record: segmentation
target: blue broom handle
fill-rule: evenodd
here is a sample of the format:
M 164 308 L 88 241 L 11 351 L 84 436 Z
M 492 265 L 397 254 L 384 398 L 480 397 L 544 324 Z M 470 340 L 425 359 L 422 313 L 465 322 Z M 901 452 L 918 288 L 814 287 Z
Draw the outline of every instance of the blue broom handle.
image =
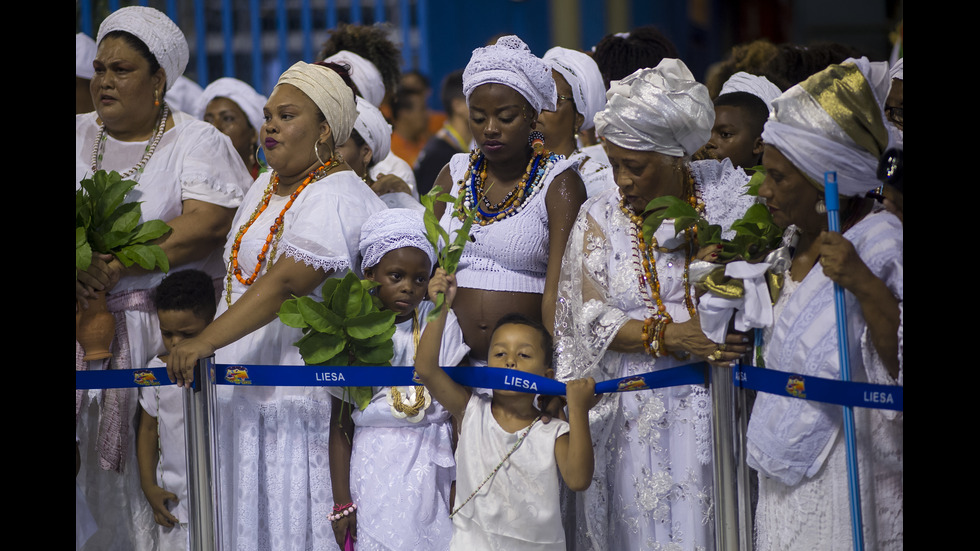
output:
M 854 415 L 852 406 L 844 406 L 844 424 L 850 499 L 850 508 L 852 524 L 852 537 L 855 551 L 864 551 L 863 541 L 862 518 L 860 499 L 860 490 Z M 834 292 L 839 348 L 839 360 L 841 368 L 841 381 L 851 381 L 844 288 L 834 282 Z M 833 232 L 841 233 L 839 214 L 839 198 L 836 172 L 827 171 L 824 178 L 825 197 L 828 219 L 828 229 Z

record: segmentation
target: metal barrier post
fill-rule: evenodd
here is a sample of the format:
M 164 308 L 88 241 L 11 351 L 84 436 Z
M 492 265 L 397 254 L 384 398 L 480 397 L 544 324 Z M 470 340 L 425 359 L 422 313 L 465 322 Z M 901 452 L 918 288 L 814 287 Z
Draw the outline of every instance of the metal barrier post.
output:
M 739 551 L 754 551 L 753 533 L 754 521 L 751 499 L 751 472 L 746 460 L 746 440 L 749 411 L 747 389 L 740 388 L 734 390 L 735 406 L 735 413 L 734 426 L 735 430 L 734 447 L 735 477 L 737 485 L 739 544 Z
M 715 551 L 734 551 L 738 549 L 739 533 L 737 502 L 736 470 L 733 438 L 735 423 L 733 418 L 734 406 L 734 392 L 731 368 L 712 366 L 709 369 L 711 399 L 712 403 L 712 435 L 714 507 L 715 523 Z
M 184 393 L 185 437 L 187 452 L 187 472 L 188 476 L 190 547 L 193 551 L 212 551 L 218 548 L 216 544 L 219 540 L 220 510 L 218 506 L 217 473 L 213 450 L 217 449 L 215 438 L 210 429 L 213 417 L 214 393 L 214 385 L 208 375 L 213 369 L 214 358 L 210 357 L 199 362 L 194 374 L 195 383 L 192 389 Z

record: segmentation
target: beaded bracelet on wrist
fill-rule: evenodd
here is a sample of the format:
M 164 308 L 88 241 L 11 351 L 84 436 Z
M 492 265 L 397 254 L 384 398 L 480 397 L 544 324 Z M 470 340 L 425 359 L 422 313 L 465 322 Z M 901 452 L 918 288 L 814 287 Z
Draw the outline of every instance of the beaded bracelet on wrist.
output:
M 356 513 L 357 506 L 353 502 L 345 505 L 334 505 L 333 509 L 333 513 L 328 515 L 328 520 L 332 522 L 338 521 L 352 514 Z

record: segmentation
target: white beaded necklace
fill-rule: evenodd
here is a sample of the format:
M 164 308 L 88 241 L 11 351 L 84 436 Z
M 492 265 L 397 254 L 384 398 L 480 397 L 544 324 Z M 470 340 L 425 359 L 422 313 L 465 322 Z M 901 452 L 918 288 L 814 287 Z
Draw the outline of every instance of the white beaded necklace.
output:
M 169 106 L 164 103 L 161 113 L 161 120 L 155 133 L 147 144 L 143 156 L 137 164 L 125 172 L 121 174 L 123 179 L 127 179 L 132 176 L 142 174 L 144 167 L 152 156 L 163 136 L 166 128 L 166 124 L 170 114 Z M 91 167 L 93 174 L 99 170 L 101 166 L 105 145 L 108 138 L 104 122 L 100 126 L 93 148 Z

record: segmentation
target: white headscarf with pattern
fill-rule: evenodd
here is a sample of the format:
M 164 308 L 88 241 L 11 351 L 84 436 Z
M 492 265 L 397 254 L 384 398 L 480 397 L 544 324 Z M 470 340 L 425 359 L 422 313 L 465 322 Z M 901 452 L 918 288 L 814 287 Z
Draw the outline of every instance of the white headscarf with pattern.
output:
M 862 57 L 832 65 L 791 88 L 774 101 L 774 111 L 765 125 L 762 137 L 765 143 L 775 147 L 814 184 L 822 190 L 825 171 L 836 171 L 840 195 L 859 196 L 881 185 L 876 176 L 879 158 L 898 138 L 897 129 L 886 121 L 882 106 L 891 82 L 886 61 L 873 63 Z
M 370 216 L 362 226 L 359 247 L 362 258 L 362 271 L 377 265 L 387 252 L 406 247 L 414 247 L 426 254 L 430 261 L 430 267 L 435 265 L 436 257 L 435 250 L 427 238 L 422 212 L 414 209 L 397 208 L 382 210 Z
M 114 31 L 122 31 L 133 35 L 144 43 L 165 72 L 167 81 L 165 89 L 169 90 L 183 73 L 189 60 L 189 48 L 184 35 L 177 25 L 163 13 L 153 8 L 141 6 L 130 6 L 119 9 L 106 17 L 99 29 L 96 41 L 99 45 L 107 34 Z
M 713 104 L 706 87 L 696 81 L 686 65 L 679 59 L 665 58 L 654 68 L 643 68 L 619 81 L 610 82 L 606 107 L 595 116 L 596 134 L 618 146 L 634 151 L 652 151 L 675 157 L 690 156 L 708 141 L 715 116 Z
M 556 107 L 557 92 L 549 64 L 534 55 L 523 41 L 515 35 L 508 35 L 498 39 L 494 45 L 475 49 L 463 72 L 463 91 L 468 103 L 473 90 L 483 84 L 494 83 L 506 85 L 522 95 L 536 112 L 543 110 L 553 111 Z

